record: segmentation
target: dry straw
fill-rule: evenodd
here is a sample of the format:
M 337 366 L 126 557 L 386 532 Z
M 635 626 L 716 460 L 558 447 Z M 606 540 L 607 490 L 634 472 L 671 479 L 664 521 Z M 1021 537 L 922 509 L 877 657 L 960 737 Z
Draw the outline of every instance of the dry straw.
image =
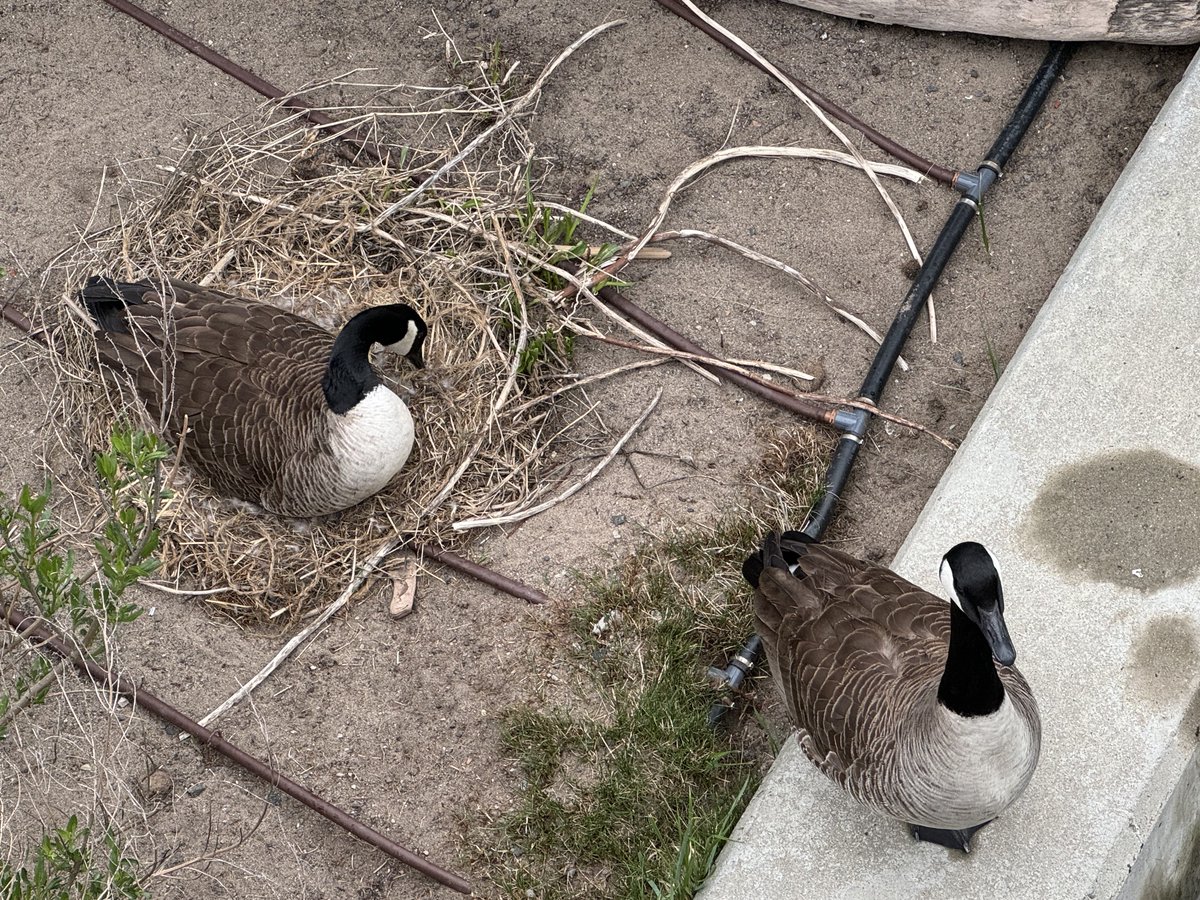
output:
M 387 164 L 346 157 L 345 144 L 268 105 L 251 118 L 196 139 L 148 179 L 121 172 L 116 226 L 89 231 L 51 270 L 56 296 L 39 310 L 43 325 L 53 330 L 52 359 L 57 378 L 60 438 L 81 459 L 105 445 L 114 426 L 132 421 L 157 429 L 126 384 L 99 376 L 91 322 L 72 297 L 86 275 L 99 271 L 125 279 L 171 277 L 205 283 L 298 313 L 332 330 L 364 307 L 400 299 L 418 306 L 430 324 L 424 372 L 380 359 L 381 373 L 404 398 L 418 424 L 418 444 L 405 470 L 383 493 L 349 511 L 311 523 L 297 523 L 230 507 L 177 465 L 169 485 L 177 492 L 163 512 L 165 574 L 238 616 L 265 617 L 304 613 L 347 584 L 355 559 L 366 559 L 387 540 L 452 547 L 467 539 L 452 527 L 461 521 L 509 516 L 562 490 L 569 453 L 555 453 L 569 427 L 587 416 L 561 388 L 572 381 L 568 363 L 573 334 L 590 327 L 543 267 L 562 260 L 564 213 L 534 201 L 538 167 L 521 112 L 531 110 L 546 75 L 601 27 L 562 53 L 525 94 L 512 89 L 512 71 L 491 62 L 467 65 L 446 42 L 457 84 L 443 88 L 362 84 L 345 78 L 320 87 L 319 95 L 354 98 L 323 111 L 387 150 Z

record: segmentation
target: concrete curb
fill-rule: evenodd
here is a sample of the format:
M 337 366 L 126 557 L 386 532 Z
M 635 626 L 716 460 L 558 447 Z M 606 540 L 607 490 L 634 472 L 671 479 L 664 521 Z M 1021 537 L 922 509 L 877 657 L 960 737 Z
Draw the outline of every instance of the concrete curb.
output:
M 1195 793 L 1195 748 L 1200 706 L 1194 699 L 1200 668 L 1200 600 L 1197 596 L 1196 485 L 1200 484 L 1200 332 L 1200 207 L 1192 190 L 1200 177 L 1200 57 L 1196 58 L 1113 190 L 895 560 L 896 571 L 939 593 L 936 575 L 941 554 L 958 540 L 982 539 L 1000 560 L 1018 663 L 1037 693 L 1045 731 L 1042 762 L 1027 795 L 980 835 L 970 857 L 911 841 L 904 828 L 857 805 L 820 776 L 790 739 L 701 892 L 702 900 L 774 900 L 778 898 L 1003 898 L 1013 900 L 1187 895 L 1189 855 L 1200 857 L 1186 800 Z M 1137 856 L 1184 774 L 1187 781 L 1153 840 L 1156 860 Z

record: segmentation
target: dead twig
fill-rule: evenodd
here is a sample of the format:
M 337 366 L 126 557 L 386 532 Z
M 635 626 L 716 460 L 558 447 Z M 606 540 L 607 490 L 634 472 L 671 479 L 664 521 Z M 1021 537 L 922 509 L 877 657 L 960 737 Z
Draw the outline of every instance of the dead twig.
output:
M 867 162 L 856 146 L 819 106 L 784 73 L 741 38 L 703 12 L 690 0 L 677 0 L 698 19 L 725 37 L 739 48 L 764 71 L 772 76 L 807 107 L 810 111 L 837 139 L 857 162 L 883 200 L 900 229 L 909 252 L 918 264 L 923 264 L 923 258 L 897 205 L 883 185 L 875 171 Z M 933 305 L 933 298 L 931 293 L 929 297 L 930 335 L 932 344 L 937 342 L 936 314 Z
M 354 575 L 350 582 L 337 598 L 331 603 L 309 624 L 287 641 L 274 657 L 232 695 L 198 721 L 200 727 L 207 727 L 223 714 L 239 703 L 261 684 L 310 636 L 348 603 L 350 599 L 383 558 L 393 551 L 399 543 L 399 539 L 392 539 L 383 543 L 362 566 L 354 568 Z M 180 741 L 186 740 L 188 735 L 184 733 L 179 736 Z
M 399 211 L 411 206 L 413 202 L 486 140 L 539 97 L 543 86 L 553 72 L 578 49 L 595 37 L 613 27 L 625 24 L 624 20 L 614 20 L 592 28 L 556 56 L 543 70 L 529 90 L 511 105 L 506 107 L 501 115 L 493 125 L 486 129 L 442 165 L 407 195 L 389 206 L 371 222 L 375 228 Z
M 532 507 L 509 514 L 492 518 L 480 518 L 456 522 L 453 527 L 457 530 L 465 530 L 513 523 L 527 519 L 556 505 L 572 496 L 592 481 L 621 450 L 655 409 L 662 395 L 662 389 L 659 388 L 648 406 L 604 458 L 581 479 L 559 495 Z
M 758 262 L 784 274 L 800 283 L 826 304 L 829 309 L 864 332 L 877 344 L 882 344 L 882 336 L 872 327 L 859 317 L 839 306 L 826 292 L 804 275 L 793 267 L 732 240 L 704 231 L 693 229 L 680 229 L 672 231 L 658 232 L 651 238 L 652 242 L 692 238 L 702 240 L 731 250 L 753 261 Z M 909 364 L 900 356 L 898 363 L 903 371 L 909 371 Z

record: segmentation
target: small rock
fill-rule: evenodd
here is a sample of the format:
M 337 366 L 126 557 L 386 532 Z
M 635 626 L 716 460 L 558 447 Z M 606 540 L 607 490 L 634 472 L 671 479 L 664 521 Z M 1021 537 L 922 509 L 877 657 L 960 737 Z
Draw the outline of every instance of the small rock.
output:
M 938 92 L 939 89 L 937 85 L 933 84 L 928 84 L 925 89 L 926 93 L 933 93 Z
M 414 603 L 417 584 L 417 565 L 416 560 L 405 560 L 398 570 L 389 572 L 392 584 L 391 598 L 389 604 L 389 614 L 396 619 L 403 618 L 412 612 Z
M 965 360 L 962 351 L 956 351 L 952 356 L 952 362 L 956 365 L 960 367 L 965 367 Z
M 168 773 L 162 769 L 157 769 L 144 778 L 142 784 L 142 791 L 146 797 L 154 799 L 162 799 L 170 796 L 173 786 L 172 780 Z
M 873 76 L 879 76 L 881 73 L 881 68 L 877 65 L 872 65 L 870 71 Z
M 626 516 L 622 514 L 618 514 L 611 517 L 612 524 L 619 526 L 625 524 L 627 520 Z
M 186 789 L 187 796 L 193 798 L 200 796 L 206 789 L 206 785 L 203 783 L 196 783 Z
M 979 78 L 979 71 L 973 67 L 969 72 L 969 76 L 972 78 Z

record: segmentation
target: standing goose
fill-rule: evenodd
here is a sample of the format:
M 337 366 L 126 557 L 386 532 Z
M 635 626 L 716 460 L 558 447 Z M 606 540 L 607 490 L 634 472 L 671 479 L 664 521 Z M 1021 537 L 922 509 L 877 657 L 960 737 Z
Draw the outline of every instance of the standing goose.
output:
M 79 295 L 98 325 L 97 346 L 103 363 L 131 374 L 139 394 L 155 418 L 165 419 L 173 437 L 179 437 L 186 423 L 185 456 L 220 493 L 251 502 L 279 515 L 301 517 L 321 516 L 353 506 L 382 489 L 402 469 L 414 442 L 414 421 L 403 401 L 383 384 L 368 362 L 369 349 L 377 343 L 406 357 L 415 367 L 423 367 L 422 347 L 428 329 L 416 311 L 400 303 L 369 308 L 350 319 L 336 338 L 312 322 L 276 308 L 172 279 L 165 304 L 154 282 L 124 283 L 93 275 Z
M 1013 665 L 1015 654 L 1003 617 L 1003 593 L 994 558 L 980 543 L 958 543 L 943 557 L 939 576 L 951 598 L 949 604 L 885 569 L 816 543 L 798 531 L 770 535 L 742 567 L 745 578 L 755 589 L 755 614 L 774 678 L 796 725 L 801 746 L 817 767 L 862 803 L 911 825 L 914 837 L 969 852 L 970 837 L 1022 795 L 1039 758 L 1041 729 L 1037 705 L 1025 680 Z

